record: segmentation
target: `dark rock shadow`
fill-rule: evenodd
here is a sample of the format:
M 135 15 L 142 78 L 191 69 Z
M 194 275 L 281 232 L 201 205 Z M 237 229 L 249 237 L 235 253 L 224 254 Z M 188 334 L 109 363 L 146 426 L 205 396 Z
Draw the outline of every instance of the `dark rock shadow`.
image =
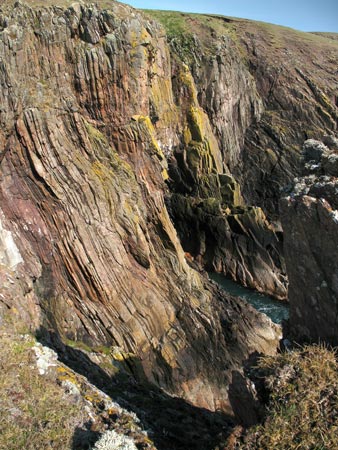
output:
M 245 429 L 263 422 L 266 414 L 266 406 L 268 402 L 269 395 L 267 391 L 262 373 L 258 366 L 258 360 L 261 355 L 254 351 L 243 364 L 243 373 L 236 370 L 232 371 L 232 379 L 229 388 L 229 400 L 237 420 Z
M 139 374 L 137 380 L 133 375 L 119 374 L 110 376 L 96 364 L 82 351 L 64 344 L 57 333 L 41 328 L 37 334 L 37 338 L 42 344 L 51 348 L 57 352 L 60 361 L 78 373 L 85 376 L 92 384 L 107 394 L 122 407 L 136 414 L 140 420 L 142 428 L 148 431 L 149 436 L 158 450 L 213 450 L 220 442 L 224 442 L 231 432 L 235 424 L 233 418 L 221 412 L 212 412 L 202 408 L 198 408 L 179 398 L 172 397 L 156 386 L 148 382 L 140 382 L 146 378 Z M 87 450 L 99 438 L 98 434 L 90 430 L 90 426 L 86 429 L 77 428 L 74 433 L 72 450 Z M 139 373 L 141 364 L 135 357 L 135 361 L 130 361 L 130 367 L 136 367 Z
M 101 434 L 98 432 L 90 430 L 91 423 L 85 423 L 83 427 L 76 427 L 73 436 L 72 442 L 72 446 L 71 450 L 92 450 L 92 448 L 95 443 L 99 438 Z
M 255 425 L 260 422 L 263 416 L 262 405 L 257 395 L 256 389 L 250 380 L 237 371 L 232 371 L 232 381 L 229 387 L 229 397 L 232 408 L 241 425 L 247 428 Z

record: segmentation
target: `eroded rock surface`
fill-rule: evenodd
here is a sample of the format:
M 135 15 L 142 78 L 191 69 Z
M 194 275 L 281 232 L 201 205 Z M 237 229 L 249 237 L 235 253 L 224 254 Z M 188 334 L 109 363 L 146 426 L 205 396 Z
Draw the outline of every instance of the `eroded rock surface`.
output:
M 331 150 L 322 143 L 314 140 L 307 140 L 304 145 L 305 172 L 310 174 L 296 180 L 292 190 L 281 202 L 282 219 L 285 236 L 285 254 L 288 274 L 290 282 L 289 289 L 290 313 L 290 330 L 292 337 L 300 341 L 323 341 L 334 345 L 338 345 L 338 259 L 337 255 L 338 245 L 338 171 L 336 165 L 332 162 L 337 160 L 338 155 L 333 145 Z
M 337 128 L 337 42 L 320 36 L 266 24 L 225 17 L 152 11 L 151 15 L 162 22 L 167 31 L 172 55 L 173 88 L 175 101 L 184 111 L 191 104 L 196 114 L 188 114 L 187 128 L 179 146 L 174 146 L 172 156 L 169 160 L 170 187 L 173 193 L 172 216 L 185 250 L 212 270 L 219 270 L 241 283 L 280 298 L 286 298 L 287 286 L 283 261 L 278 206 L 281 189 L 301 173 L 301 146 L 306 138 L 318 138 Z M 206 131 L 206 117 L 200 113 L 198 121 L 196 112 L 202 109 L 207 114 L 216 142 L 208 137 L 208 133 L 195 133 L 199 122 Z M 190 68 L 191 78 L 181 67 Z M 220 154 L 221 159 L 210 156 Z
M 6 2 L 0 12 L 0 104 L 1 176 L 0 189 L 1 211 L 1 309 L 4 317 L 9 314 L 25 321 L 33 330 L 41 326 L 59 333 L 63 339 L 113 346 L 130 367 L 135 377 L 146 380 L 203 408 L 229 410 L 228 389 L 232 369 L 237 368 L 254 352 L 274 353 L 281 333 L 270 321 L 235 299 L 225 296 L 188 265 L 164 200 L 170 193 L 165 182 L 168 177 L 167 164 L 174 146 L 185 141 L 193 177 L 207 170 L 218 179 L 218 173 L 223 174 L 223 160 L 206 114 L 198 104 L 189 69 L 179 64 L 186 101 L 183 106 L 175 105 L 172 84 L 171 60 L 163 28 L 126 6 L 113 2 L 108 10 L 78 3 L 68 6 L 32 7 L 20 2 Z M 234 184 L 231 179 L 224 189 L 229 197 Z
M 280 330 L 250 307 L 222 294 L 189 264 L 223 272 L 242 283 L 283 299 L 286 295 L 285 269 L 281 253 L 280 226 L 269 221 L 281 187 L 299 172 L 298 141 L 322 131 L 327 134 L 336 127 L 336 42 L 315 35 L 310 44 L 322 52 L 315 72 L 310 70 L 315 65 L 302 55 L 303 36 L 258 28 L 258 35 L 248 22 L 212 17 L 183 15 L 194 33 L 170 36 L 170 47 L 163 27 L 127 6 L 114 2 L 100 2 L 101 8 L 87 3 L 58 2 L 58 6 L 47 6 L 39 0 L 24 3 L 7 0 L 0 8 L 0 171 L 0 252 L 1 276 L 0 308 L 3 320 L 9 315 L 25 321 L 33 330 L 43 326 L 60 334 L 65 339 L 112 346 L 139 379 L 146 379 L 171 394 L 177 395 L 202 408 L 230 410 L 228 391 L 232 371 L 240 369 L 247 358 L 254 352 L 274 353 Z M 323 164 L 332 177 L 338 162 L 330 153 Z M 293 59 L 283 49 L 292 42 L 297 42 Z M 277 39 L 276 46 L 270 46 L 271 39 Z M 274 51 L 262 58 L 269 47 Z

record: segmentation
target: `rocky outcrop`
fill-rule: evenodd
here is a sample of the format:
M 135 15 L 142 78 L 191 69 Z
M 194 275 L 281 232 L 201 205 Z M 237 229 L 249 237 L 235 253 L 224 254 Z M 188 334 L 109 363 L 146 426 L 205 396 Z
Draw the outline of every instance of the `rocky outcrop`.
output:
M 287 285 L 282 254 L 281 230 L 278 211 L 279 191 L 301 172 L 300 148 L 305 138 L 319 136 L 337 128 L 336 80 L 337 43 L 323 37 L 271 25 L 230 18 L 152 11 L 151 15 L 163 23 L 167 31 L 173 59 L 172 70 L 175 102 L 182 108 L 187 102 L 188 93 L 194 88 L 198 105 L 207 115 L 218 146 L 216 153 L 221 155 L 222 168 L 217 162 L 214 166 L 194 141 L 188 147 L 185 139 L 175 146 L 169 162 L 170 188 L 173 193 L 171 209 L 173 219 L 185 250 L 212 270 L 220 270 L 237 281 L 280 298 L 286 298 Z M 190 70 L 193 82 L 181 74 L 182 61 Z M 236 199 L 223 195 L 224 186 L 236 192 Z M 203 213 L 204 204 L 217 204 L 212 213 Z M 238 191 L 243 194 L 239 202 Z M 256 211 L 253 221 L 252 210 Z M 255 269 L 250 265 L 253 260 Z
M 265 23 L 225 17 L 168 13 L 163 11 L 151 13 L 166 26 L 173 53 L 190 66 L 197 90 L 197 96 L 201 106 L 207 112 L 225 162 L 241 186 L 246 203 L 262 206 L 269 216 L 276 217 L 278 212 L 279 191 L 301 171 L 301 146 L 306 138 L 319 138 L 337 128 L 337 42 L 329 36 L 306 33 Z
M 229 410 L 228 387 L 233 369 L 239 367 L 254 352 L 275 352 L 280 330 L 251 308 L 223 295 L 196 271 L 189 267 L 164 200 L 171 195 L 165 182 L 168 178 L 167 163 L 175 147 L 184 142 L 189 151 L 191 177 L 199 178 L 206 171 L 217 180 L 223 175 L 223 160 L 206 114 L 198 104 L 189 71 L 180 65 L 184 103 L 175 105 L 172 86 L 171 60 L 163 29 L 125 5 L 113 2 L 108 10 L 78 3 L 69 6 L 35 7 L 19 2 L 1 6 L 0 73 L 0 142 L 2 147 L 0 192 L 1 308 L 3 320 L 23 320 L 33 330 L 42 326 L 72 341 L 112 346 L 137 379 L 144 379 L 200 407 Z M 223 179 L 222 193 L 236 201 L 235 183 L 231 177 Z
M 241 161 L 235 170 L 242 185 L 245 198 L 264 208 L 270 217 L 278 216 L 278 201 L 280 197 L 280 190 L 302 172 L 301 151 L 303 141 L 310 138 L 319 139 L 325 134 L 330 134 L 337 129 L 338 110 L 337 105 L 337 80 L 335 67 L 337 63 L 337 42 L 307 33 L 303 35 L 296 31 L 281 27 L 275 28 L 268 24 L 261 24 L 245 23 L 238 26 L 241 42 L 245 49 L 250 71 L 256 82 L 257 90 L 264 102 L 264 110 L 258 122 L 249 128 L 246 134 Z
M 244 285 L 273 296 L 282 300 L 286 299 L 287 285 L 284 263 L 281 257 L 281 244 L 278 236 L 278 232 L 268 221 L 261 208 L 223 203 L 222 198 L 215 197 L 203 199 L 186 197 L 182 195 L 176 194 L 171 197 L 171 206 L 175 223 L 179 231 L 184 248 L 198 264 L 210 271 L 223 273 Z M 231 181 L 225 189 L 234 196 L 236 191 L 230 191 Z M 226 174 L 219 179 L 231 179 Z M 237 182 L 235 188 L 239 189 Z
M 282 259 L 280 255 L 280 244 L 276 231 L 266 218 L 261 208 L 247 206 L 242 196 L 240 186 L 230 173 L 227 163 L 232 152 L 222 151 L 220 144 L 212 130 L 212 122 L 199 104 L 196 85 L 190 72 L 185 64 L 176 60 L 174 73 L 179 74 L 180 84 L 174 79 L 173 88 L 176 95 L 176 101 L 184 115 L 180 122 L 185 126 L 180 145 L 175 146 L 168 159 L 171 195 L 168 200 L 170 211 L 184 249 L 205 268 L 221 272 L 245 285 L 282 299 L 286 299 L 286 279 Z M 226 83 L 221 78 L 216 93 Z M 216 110 L 219 115 L 226 114 L 224 110 Z M 204 66 L 211 66 L 204 60 Z M 228 74 L 220 72 L 224 78 Z
M 239 370 L 251 353 L 276 351 L 280 331 L 250 307 L 222 294 L 191 266 L 221 271 L 249 286 L 282 298 L 286 296 L 285 270 L 280 248 L 280 227 L 268 221 L 265 211 L 271 212 L 278 196 L 278 187 L 298 171 L 297 139 L 304 138 L 303 128 L 333 130 L 336 110 L 331 93 L 322 87 L 321 78 L 334 89 L 336 81 L 332 73 L 337 43 L 319 37 L 324 61 L 314 80 L 306 68 L 298 69 L 296 81 L 303 87 L 299 95 L 288 65 L 281 77 L 268 73 L 280 51 L 258 64 L 267 46 L 266 31 L 246 36 L 247 22 L 204 16 L 182 16 L 193 32 L 168 33 L 170 46 L 162 26 L 121 3 L 102 3 L 108 10 L 86 3 L 58 2 L 58 6 L 47 6 L 37 0 L 28 4 L 6 0 L 0 9 L 0 171 L 0 249 L 1 279 L 0 306 L 2 321 L 23 321 L 34 330 L 42 326 L 68 339 L 90 345 L 103 344 L 114 349 L 136 378 L 145 380 L 202 408 L 230 410 L 228 388 L 234 370 Z M 290 89 L 295 89 L 292 114 L 275 112 L 286 106 Z M 325 164 L 334 170 L 336 162 L 330 156 Z M 299 109 L 305 98 L 309 106 Z
M 291 336 L 298 341 L 323 341 L 334 345 L 338 344 L 337 322 L 338 312 L 338 260 L 337 256 L 338 240 L 338 168 L 337 164 L 338 154 L 337 138 L 327 137 L 324 139 L 332 148 L 330 149 L 321 142 L 313 140 L 306 141 L 303 148 L 305 168 L 307 175 L 296 180 L 291 191 L 281 202 L 282 219 L 285 238 L 285 253 L 287 269 L 290 283 L 289 288 L 290 314 L 289 324 Z

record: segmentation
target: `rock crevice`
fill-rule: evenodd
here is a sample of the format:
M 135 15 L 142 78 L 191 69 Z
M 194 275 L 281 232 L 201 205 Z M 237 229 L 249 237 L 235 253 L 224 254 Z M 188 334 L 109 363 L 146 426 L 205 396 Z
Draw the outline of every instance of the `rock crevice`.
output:
M 172 86 L 171 58 L 163 29 L 130 8 L 113 1 L 108 10 L 101 10 L 95 6 L 75 4 L 69 7 L 32 7 L 23 3 L 1 7 L 0 22 L 7 24 L 0 33 L 0 81 L 1 123 L 0 142 L 3 149 L 8 148 L 1 163 L 0 199 L 1 203 L 1 313 L 20 318 L 33 330 L 42 326 L 62 337 L 89 345 L 102 344 L 119 348 L 124 355 L 133 355 L 128 362 L 138 361 L 143 370 L 133 370 L 172 395 L 179 396 L 198 406 L 212 410 L 230 410 L 228 387 L 232 368 L 240 369 L 242 362 L 255 352 L 275 353 L 280 333 L 278 328 L 252 309 L 221 293 L 198 272 L 189 266 L 164 200 L 171 194 L 166 183 L 170 157 L 185 135 L 192 176 L 199 180 L 205 169 L 212 175 L 222 171 L 222 159 L 207 116 L 190 91 L 183 107 L 175 104 Z M 8 247 L 14 248 L 6 233 L 11 233 L 18 251 L 14 266 L 12 257 L 8 257 Z M 8 145 L 8 136 L 15 129 Z

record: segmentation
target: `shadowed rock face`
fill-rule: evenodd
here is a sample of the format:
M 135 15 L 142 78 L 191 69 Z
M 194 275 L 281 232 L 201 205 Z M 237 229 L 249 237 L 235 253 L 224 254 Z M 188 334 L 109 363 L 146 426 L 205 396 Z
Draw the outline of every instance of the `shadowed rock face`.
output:
M 330 151 L 323 143 L 313 140 L 305 141 L 304 148 L 305 172 L 311 173 L 303 178 L 297 179 L 290 194 L 281 200 L 281 210 L 283 226 L 285 234 L 285 256 L 290 283 L 289 288 L 290 314 L 290 331 L 293 338 L 300 341 L 323 341 L 334 345 L 338 344 L 337 322 L 338 312 L 338 261 L 337 257 L 338 239 L 338 168 L 336 164 L 338 152 L 338 145 L 333 146 Z M 335 139 L 326 140 L 334 144 Z
M 211 173 L 222 173 L 223 161 L 206 115 L 198 105 L 187 69 L 181 66 L 182 87 L 185 91 L 186 102 L 183 106 L 175 105 L 171 81 L 171 59 L 163 30 L 126 6 L 113 3 L 109 12 L 89 6 L 34 8 L 18 3 L 1 11 L 0 68 L 0 142 L 2 147 L 0 192 L 1 206 L 0 216 L 1 310 L 3 318 L 10 313 L 25 321 L 33 329 L 43 326 L 54 330 L 64 337 L 93 344 L 104 343 L 118 348 L 124 359 L 139 360 L 146 378 L 169 392 L 211 410 L 229 408 L 227 387 L 232 373 L 253 352 L 274 353 L 279 337 L 279 329 L 251 308 L 223 295 L 203 277 L 187 265 L 181 245 L 163 199 L 170 194 L 165 182 L 168 177 L 167 164 L 174 147 L 185 139 L 196 175 L 208 167 Z M 231 195 L 231 178 L 223 189 L 225 197 Z
M 185 250 L 211 270 L 221 271 L 241 283 L 279 298 L 286 298 L 287 288 L 284 263 L 281 254 L 281 227 L 279 222 L 278 205 L 280 190 L 301 173 L 300 150 L 305 138 L 318 137 L 337 128 L 337 43 L 330 39 L 281 27 L 239 19 L 191 14 L 152 11 L 147 13 L 161 21 L 167 30 L 172 54 L 173 89 L 176 103 L 184 110 L 187 106 L 200 107 L 207 114 L 217 145 L 207 139 L 207 133 L 190 133 L 195 122 L 192 115 L 188 116 L 187 130 L 179 146 L 174 147 L 172 156 L 169 161 L 170 187 L 172 193 L 171 214 Z M 208 147 L 214 149 L 213 154 L 220 154 L 222 165 L 208 156 Z M 182 61 L 190 70 L 192 78 L 182 74 Z M 200 115 L 200 123 L 205 123 L 205 116 Z
M 247 203 L 261 206 L 274 217 L 278 211 L 279 189 L 284 187 L 301 170 L 300 159 L 300 150 L 305 138 L 320 138 L 329 131 L 337 129 L 337 42 L 332 39 L 265 23 L 232 18 L 153 11 L 153 15 L 165 25 L 169 35 L 172 50 L 190 66 L 197 89 L 197 96 L 201 106 L 208 114 L 224 160 L 241 185 Z
M 187 45 L 173 38 L 169 47 L 163 27 L 124 5 L 113 2 L 107 10 L 64 0 L 63 6 L 46 7 L 39 0 L 28 2 L 35 7 L 9 1 L 0 9 L 0 140 L 1 150 L 0 213 L 1 315 L 16 314 L 34 329 L 43 325 L 70 339 L 115 346 L 127 361 L 140 361 L 147 380 L 208 410 L 229 408 L 227 388 L 232 375 L 253 352 L 274 353 L 280 331 L 251 308 L 225 296 L 186 263 L 184 250 L 208 269 L 221 271 L 249 286 L 282 298 L 286 297 L 285 267 L 281 255 L 279 225 L 269 223 L 261 206 L 271 213 L 278 197 L 278 189 L 298 172 L 299 153 L 296 142 L 319 129 L 333 130 L 336 110 L 332 97 L 336 83 L 333 70 L 337 44 L 318 36 L 324 61 L 312 80 L 306 65 L 295 74 L 287 64 L 279 77 L 272 69 L 285 41 L 278 42 L 278 52 L 262 57 L 270 46 L 267 30 L 245 34 L 249 23 L 218 18 L 185 16 L 195 33 Z M 321 79 L 329 83 L 333 91 L 324 92 Z M 336 163 L 329 157 L 326 163 L 333 171 Z

